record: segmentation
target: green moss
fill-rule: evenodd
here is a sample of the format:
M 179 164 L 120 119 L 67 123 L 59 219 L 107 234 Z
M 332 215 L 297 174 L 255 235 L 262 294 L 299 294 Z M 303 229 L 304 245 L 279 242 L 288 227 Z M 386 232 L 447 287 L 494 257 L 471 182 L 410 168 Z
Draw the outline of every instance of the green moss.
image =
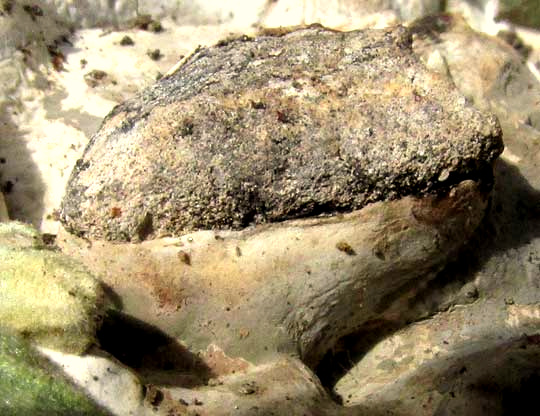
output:
M 44 346 L 72 353 L 83 353 L 94 340 L 94 335 L 103 313 L 104 306 L 102 289 L 98 281 L 94 278 L 78 263 L 60 253 L 45 248 L 38 233 L 29 226 L 17 223 L 0 224 L 0 281 L 1 285 L 0 304 L 0 321 L 3 325 Z
M 0 328 L 0 414 L 4 416 L 19 416 L 26 415 L 39 416 L 84 415 L 88 416 L 108 414 L 102 410 L 74 386 L 50 363 L 22 339 L 3 328 Z

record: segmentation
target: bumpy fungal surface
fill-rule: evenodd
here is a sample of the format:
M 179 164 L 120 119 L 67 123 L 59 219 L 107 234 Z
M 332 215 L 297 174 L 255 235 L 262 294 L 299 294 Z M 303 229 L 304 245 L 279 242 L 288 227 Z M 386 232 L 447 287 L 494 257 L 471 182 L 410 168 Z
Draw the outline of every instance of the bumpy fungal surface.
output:
M 91 345 L 96 342 L 95 333 L 100 324 L 106 305 L 105 297 L 101 285 L 81 264 L 58 252 L 45 247 L 38 232 L 28 225 L 16 222 L 0 223 L 0 321 L 2 326 L 11 330 L 40 345 L 70 353 L 81 354 Z
M 383 30 L 336 32 L 320 27 L 309 27 L 286 33 L 264 34 L 256 38 L 242 37 L 195 51 L 177 70 L 129 101 L 117 106 L 106 118 L 99 132 L 93 137 L 73 171 L 62 206 L 62 220 L 68 231 L 85 237 L 118 241 L 135 241 L 205 229 L 242 229 L 250 225 L 356 210 L 371 202 L 444 191 L 463 180 L 490 177 L 492 161 L 503 151 L 501 132 L 496 118 L 473 109 L 448 81 L 428 71 L 412 54 L 410 32 L 402 27 Z

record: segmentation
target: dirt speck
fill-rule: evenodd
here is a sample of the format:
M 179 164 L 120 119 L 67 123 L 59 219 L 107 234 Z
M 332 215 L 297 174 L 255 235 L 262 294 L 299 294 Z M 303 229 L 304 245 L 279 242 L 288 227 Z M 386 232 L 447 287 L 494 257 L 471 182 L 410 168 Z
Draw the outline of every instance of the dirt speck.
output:
M 123 46 L 131 46 L 135 44 L 135 43 L 131 37 L 127 35 L 125 35 L 120 41 L 120 45 Z
M 161 53 L 160 49 L 152 49 L 154 50 L 149 50 L 148 49 L 147 54 L 152 60 L 157 61 L 163 56 Z
M 162 402 L 164 398 L 164 395 L 162 391 L 155 386 L 153 385 L 147 385 L 146 388 L 146 394 L 145 398 L 147 402 L 155 408 L 159 407 L 159 406 Z
M 189 266 L 190 264 L 191 266 L 191 256 L 186 252 L 182 250 L 178 252 L 178 258 L 179 258 L 181 262 Z
M 345 241 L 341 241 L 336 244 L 336 248 L 340 251 L 341 251 L 350 256 L 352 256 L 356 255 L 356 253 L 352 247 L 346 242 Z
M 98 69 L 94 69 L 84 75 L 84 79 L 86 83 L 86 84 L 93 88 L 102 83 L 104 79 L 108 76 L 107 72 Z
M 11 14 L 13 7 L 14 1 L 12 0 L 5 0 L 1 2 L 0 7 L 0 12 L 3 12 L 9 15 Z
M 247 382 L 242 384 L 239 389 L 239 393 L 245 395 L 251 395 L 257 393 L 258 389 L 258 388 L 257 384 L 253 381 L 249 382 Z
M 117 218 L 121 217 L 122 213 L 122 211 L 120 207 L 112 207 L 110 213 L 112 218 Z

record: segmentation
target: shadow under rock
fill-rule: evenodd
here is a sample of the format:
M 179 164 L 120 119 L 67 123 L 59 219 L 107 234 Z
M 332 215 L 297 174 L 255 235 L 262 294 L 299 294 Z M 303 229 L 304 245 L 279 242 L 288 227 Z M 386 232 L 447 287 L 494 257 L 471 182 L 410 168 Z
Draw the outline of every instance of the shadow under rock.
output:
M 12 120 L 11 113 L 17 110 L 8 104 L 0 104 L 0 186 L 4 195 L 10 218 L 31 224 L 38 228 L 40 227 L 44 212 L 44 206 L 45 184 L 28 148 L 24 136 L 24 131 Z
M 525 262 L 530 260 L 527 253 L 522 253 L 520 258 L 516 254 L 535 239 L 540 237 L 540 192 L 531 185 L 518 168 L 501 159 L 494 166 L 495 181 L 491 202 L 486 216 L 471 238 L 451 259 L 446 266 L 431 279 L 424 281 L 426 276 L 408 283 L 394 292 L 384 303 L 385 308 L 402 308 L 397 320 L 394 312 L 387 318 L 382 307 L 380 318 L 365 323 L 359 331 L 348 335 L 339 340 L 335 348 L 328 352 L 315 370 L 325 388 L 331 390 L 337 381 L 347 373 L 376 344 L 397 331 L 413 322 L 428 318 L 436 313 L 447 310 L 454 305 L 471 303 L 481 296 L 492 296 L 513 286 L 518 287 L 522 292 L 539 293 L 529 289 L 540 289 L 540 271 L 537 275 L 538 282 L 532 282 L 535 287 L 528 289 L 531 284 L 525 276 L 510 276 L 500 264 L 505 261 Z M 502 260 L 493 262 L 500 268 L 491 273 L 484 286 L 477 289 L 473 283 L 479 272 L 499 256 Z M 340 403 L 341 398 L 333 397 Z M 520 278 L 524 281 L 515 281 Z
M 537 414 L 532 409 L 537 408 L 537 393 L 540 386 L 540 345 L 537 335 L 530 336 L 524 335 L 498 344 L 488 345 L 480 351 L 462 352 L 459 358 L 449 358 L 430 361 L 416 368 L 414 374 L 392 387 L 390 396 L 381 397 L 379 401 L 368 400 L 368 405 L 362 409 L 366 415 L 399 414 L 428 414 L 420 409 L 426 405 L 424 401 L 430 402 L 433 395 L 440 396 L 436 399 L 437 405 L 428 413 L 437 416 L 465 415 L 470 416 L 500 416 Z M 389 408 L 395 412 L 389 413 Z M 411 396 L 411 401 L 406 400 Z
M 154 326 L 118 311 L 109 310 L 97 335 L 101 348 L 112 355 L 126 366 L 130 367 L 136 371 L 144 384 L 151 384 L 163 386 L 173 386 L 189 388 L 208 384 L 208 380 L 214 376 L 211 370 L 197 355 L 192 353 L 184 347 L 176 340 L 170 337 Z
M 409 300 L 406 316 L 409 322 L 427 317 L 434 313 L 446 310 L 453 305 L 470 303 L 482 296 L 493 297 L 504 295 L 504 291 L 514 287 L 522 294 L 540 289 L 540 272 L 536 277 L 536 281 L 532 281 L 525 275 L 513 275 L 505 268 L 512 262 L 516 268 L 534 260 L 534 256 L 527 249 L 531 242 L 540 237 L 540 191 L 534 188 L 522 174 L 518 168 L 501 159 L 496 162 L 494 170 L 495 181 L 489 209 L 484 219 L 471 238 L 437 275 L 435 279 L 431 280 Z M 529 248 L 533 250 L 540 250 L 540 243 Z M 489 275 L 478 281 L 479 274 Z M 537 296 L 540 301 L 540 291 Z
M 435 416 L 464 415 L 521 415 L 537 413 L 530 410 L 537 407 L 537 393 L 540 386 L 540 343 L 537 335 L 530 336 L 524 335 L 520 338 L 470 354 L 466 354 L 457 362 L 445 371 L 440 372 L 437 366 L 444 367 L 444 362 L 429 366 L 410 382 L 417 384 L 423 379 L 429 383 L 433 383 L 434 387 L 443 398 L 434 414 Z
M 493 195 L 491 211 L 482 225 L 475 234 L 477 241 L 481 246 L 479 247 L 486 256 L 491 256 L 503 250 L 520 247 L 528 243 L 535 238 L 540 237 L 540 228 L 532 225 L 540 222 L 540 190 L 534 188 L 521 173 L 518 167 L 510 164 L 499 158 L 495 167 L 495 184 Z

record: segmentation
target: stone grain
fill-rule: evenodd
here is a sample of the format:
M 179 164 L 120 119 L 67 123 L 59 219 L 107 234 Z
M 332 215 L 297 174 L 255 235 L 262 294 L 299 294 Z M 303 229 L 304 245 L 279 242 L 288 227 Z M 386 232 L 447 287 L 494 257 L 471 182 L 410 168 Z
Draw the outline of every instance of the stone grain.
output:
M 412 54 L 410 31 L 401 27 L 385 30 L 336 32 L 316 26 L 286 33 L 265 34 L 253 39 L 245 37 L 221 42 L 214 47 L 197 50 L 175 72 L 113 110 L 90 142 L 71 175 L 62 207 L 62 222 L 71 233 L 89 238 L 119 241 L 136 241 L 206 229 L 242 229 L 250 225 L 357 210 L 372 202 L 446 191 L 463 179 L 486 179 L 488 184 L 492 163 L 502 150 L 501 132 L 496 119 L 469 106 L 464 98 L 442 77 L 429 72 Z

